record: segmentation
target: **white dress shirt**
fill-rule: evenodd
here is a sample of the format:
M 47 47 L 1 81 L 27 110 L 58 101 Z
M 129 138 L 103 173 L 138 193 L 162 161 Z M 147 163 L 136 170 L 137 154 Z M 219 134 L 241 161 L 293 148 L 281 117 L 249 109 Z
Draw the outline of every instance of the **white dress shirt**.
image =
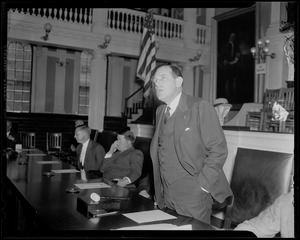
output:
M 83 166 L 84 166 L 84 162 L 87 148 L 88 144 L 90 139 L 88 139 L 85 143 L 84 141 L 82 148 L 80 156 L 80 161 L 82 165 Z

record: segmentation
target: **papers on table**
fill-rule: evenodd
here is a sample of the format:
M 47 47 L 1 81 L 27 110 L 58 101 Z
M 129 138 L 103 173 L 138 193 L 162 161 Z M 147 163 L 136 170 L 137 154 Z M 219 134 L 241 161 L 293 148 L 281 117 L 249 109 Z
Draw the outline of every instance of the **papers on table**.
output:
M 46 154 L 44 153 L 29 153 L 25 155 L 29 156 L 46 156 Z
M 86 189 L 101 188 L 108 188 L 112 187 L 110 186 L 105 183 L 101 182 L 96 182 L 98 183 L 86 183 L 78 184 L 74 184 L 75 186 L 81 189 Z
M 171 224 L 166 223 L 163 223 L 159 224 L 151 224 L 128 227 L 126 227 L 115 229 L 118 230 L 192 230 L 192 225 L 190 224 L 188 225 L 178 226 Z
M 79 172 L 79 170 L 73 169 L 60 169 L 56 170 L 51 170 L 52 172 L 57 173 L 74 173 Z
M 58 161 L 36 161 L 36 163 L 41 164 L 60 164 L 60 162 Z
M 149 222 L 165 220 L 172 219 L 176 219 L 177 217 L 171 215 L 160 210 L 151 210 L 149 211 L 144 211 L 131 213 L 123 214 L 125 216 L 129 218 L 138 223 L 142 223 Z

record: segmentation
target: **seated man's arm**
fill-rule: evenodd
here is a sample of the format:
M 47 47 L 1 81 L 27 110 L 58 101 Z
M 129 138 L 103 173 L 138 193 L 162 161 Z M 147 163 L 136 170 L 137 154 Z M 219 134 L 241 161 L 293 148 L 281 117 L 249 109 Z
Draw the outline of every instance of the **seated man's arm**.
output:
M 132 184 L 134 182 L 141 176 L 143 164 L 144 159 L 143 154 L 140 150 L 137 150 L 131 155 L 130 160 L 130 172 L 128 176 L 125 177 L 128 177 L 130 180 Z

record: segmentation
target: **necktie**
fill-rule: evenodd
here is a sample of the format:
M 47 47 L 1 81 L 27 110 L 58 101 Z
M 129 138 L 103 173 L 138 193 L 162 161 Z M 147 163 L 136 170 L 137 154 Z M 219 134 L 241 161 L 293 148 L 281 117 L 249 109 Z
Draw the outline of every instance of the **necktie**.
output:
M 168 106 L 167 105 L 167 109 L 164 115 L 164 123 L 165 125 L 167 121 L 170 117 L 170 109 L 172 109 Z

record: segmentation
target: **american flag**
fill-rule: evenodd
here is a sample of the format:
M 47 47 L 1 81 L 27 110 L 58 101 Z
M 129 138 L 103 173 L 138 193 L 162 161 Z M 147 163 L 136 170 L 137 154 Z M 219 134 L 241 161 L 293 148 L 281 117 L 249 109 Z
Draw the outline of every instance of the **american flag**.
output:
M 150 82 L 153 72 L 153 71 L 156 66 L 156 61 L 155 57 L 156 53 L 155 43 L 154 22 L 152 9 L 149 9 L 146 15 L 145 22 L 143 29 L 142 41 L 141 48 L 141 52 L 140 57 L 138 62 L 137 73 L 137 77 L 138 77 L 144 81 L 144 97 L 146 98 L 149 96 L 150 92 L 151 80 Z

